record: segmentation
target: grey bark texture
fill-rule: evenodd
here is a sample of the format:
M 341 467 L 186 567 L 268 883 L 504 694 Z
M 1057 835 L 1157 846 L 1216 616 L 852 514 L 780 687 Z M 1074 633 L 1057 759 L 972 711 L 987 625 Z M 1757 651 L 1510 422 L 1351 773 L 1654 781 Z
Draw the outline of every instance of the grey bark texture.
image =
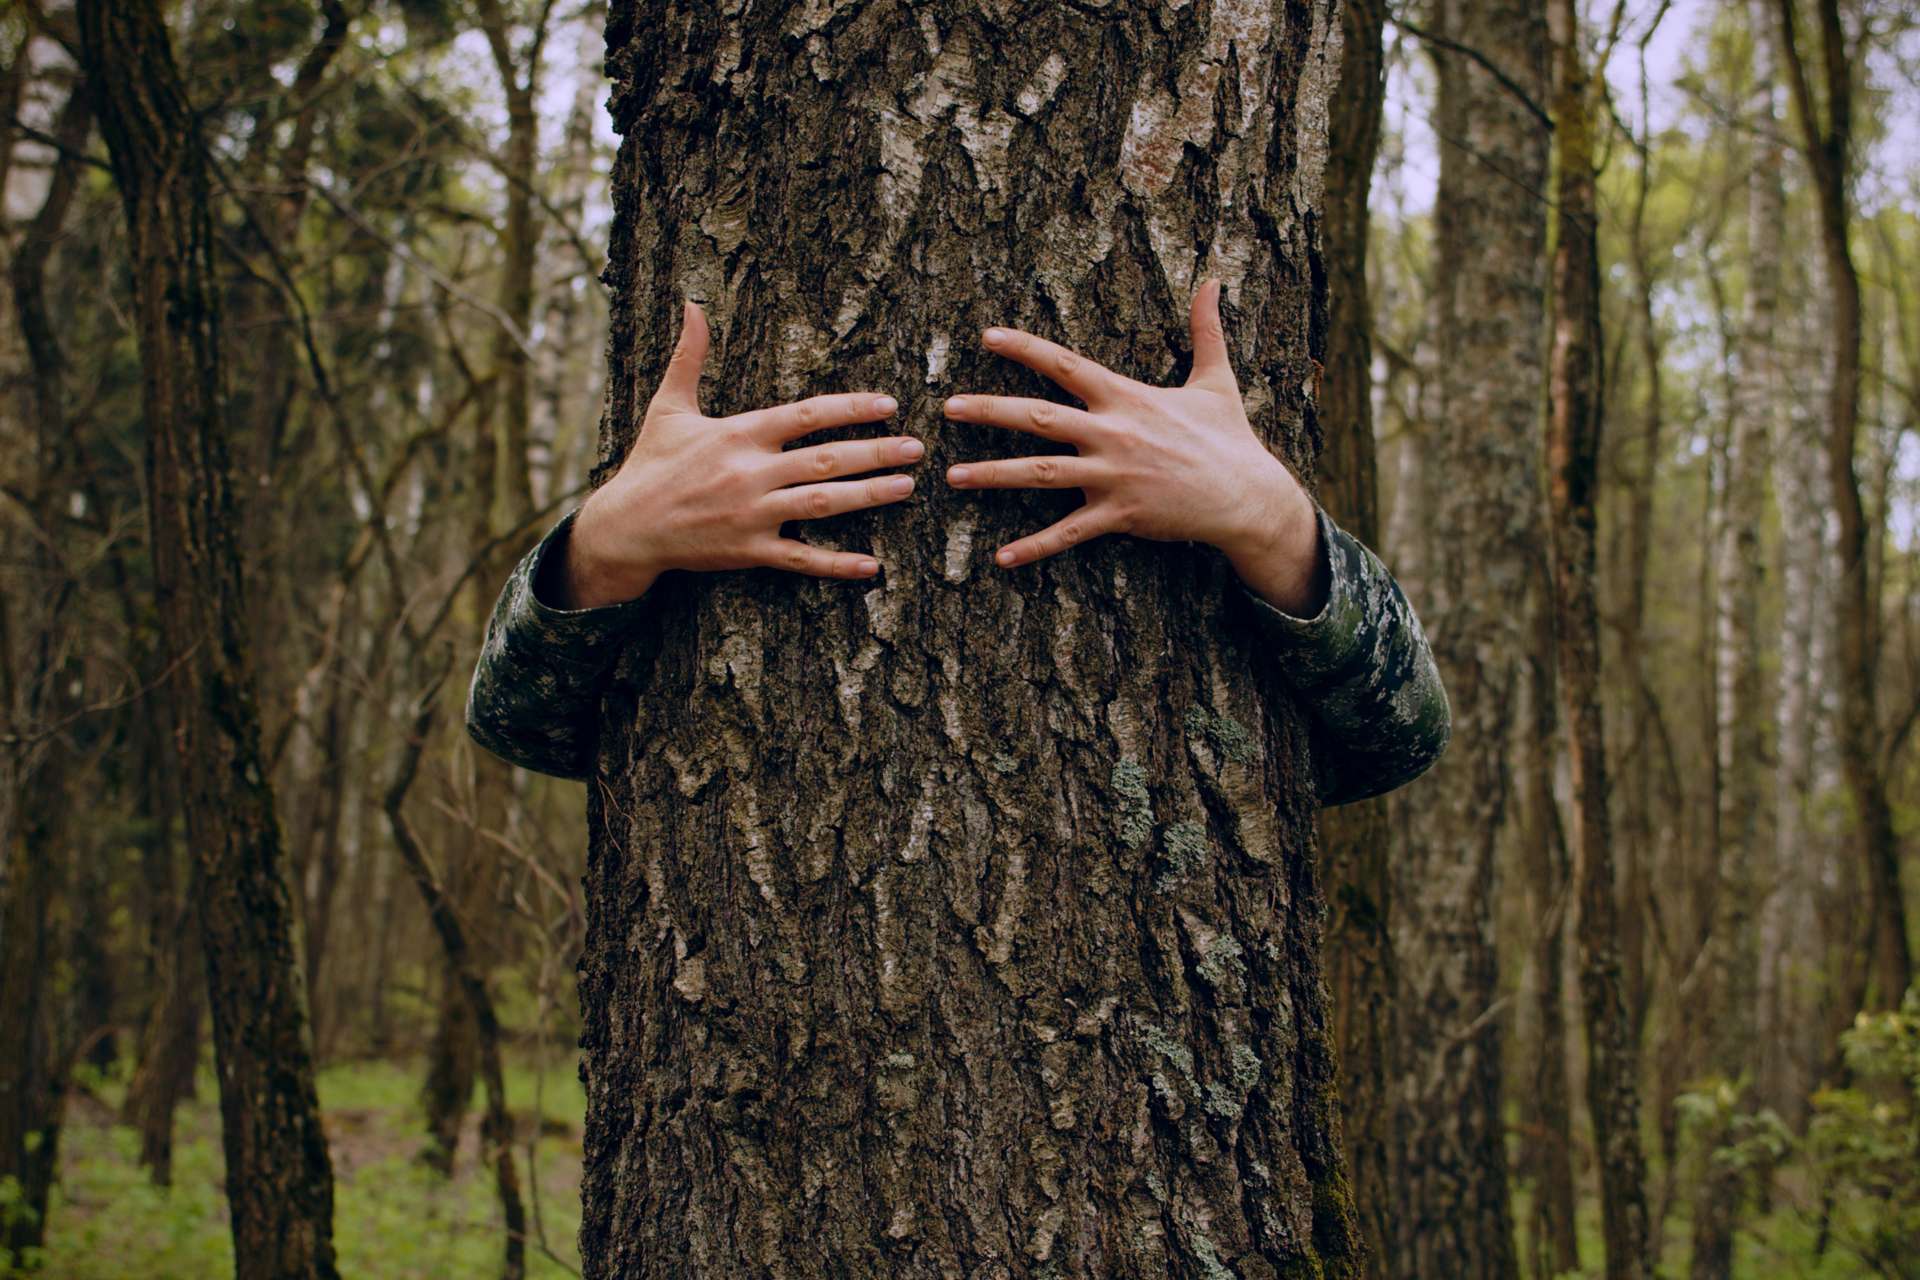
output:
M 1394 1276 L 1508 1280 L 1517 1275 L 1501 1102 L 1499 983 L 1493 924 L 1496 848 L 1510 809 L 1508 750 L 1517 730 L 1525 655 L 1532 643 L 1527 597 L 1542 534 L 1538 472 L 1540 406 L 1544 380 L 1546 134 L 1526 105 L 1477 61 L 1435 45 L 1441 168 L 1436 211 L 1440 407 L 1428 463 L 1432 509 L 1422 609 L 1454 710 L 1455 743 L 1425 779 L 1408 788 L 1402 803 L 1419 810 L 1398 853 L 1393 937 L 1400 982 L 1401 1123 L 1396 1233 L 1386 1272 Z M 1473 4 L 1449 0 L 1432 15 L 1438 35 L 1478 53 L 1537 102 L 1545 95 L 1547 44 L 1541 0 Z
M 1074 493 L 959 494 L 933 479 L 913 503 L 806 525 L 809 540 L 877 552 L 884 577 L 857 585 L 766 572 L 662 577 L 609 683 L 589 801 L 588 936 L 581 967 L 588 1110 L 582 1251 L 588 1276 L 1254 1277 L 1356 1275 L 1360 1245 L 1347 1194 L 1320 944 L 1311 780 L 1302 713 L 1261 659 L 1225 562 L 1203 548 L 1108 538 L 1012 574 L 990 564 L 992 548 L 1076 505 Z M 1037 451 L 1032 441 L 942 419 L 938 398 L 965 389 L 1063 397 L 1049 382 L 985 354 L 977 335 L 990 322 L 1029 328 L 1148 382 L 1185 376 L 1186 304 L 1204 277 L 1224 279 L 1227 337 L 1256 430 L 1306 476 L 1320 441 L 1314 394 L 1326 313 L 1316 223 L 1337 38 L 1331 5 L 797 4 L 767 13 L 621 0 L 607 29 L 616 161 L 609 386 L 601 475 L 625 452 L 670 353 L 683 294 L 705 304 L 716 338 L 702 408 L 719 415 L 831 390 L 890 390 L 929 451 L 927 478 L 958 460 Z

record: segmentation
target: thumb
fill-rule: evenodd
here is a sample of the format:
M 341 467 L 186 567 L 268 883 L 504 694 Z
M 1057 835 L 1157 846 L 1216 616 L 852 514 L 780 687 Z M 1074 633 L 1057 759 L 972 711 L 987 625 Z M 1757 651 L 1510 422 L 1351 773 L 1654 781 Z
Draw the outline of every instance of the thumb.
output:
M 1219 306 L 1222 283 L 1215 277 L 1204 282 L 1196 292 L 1190 305 L 1190 334 L 1193 351 L 1193 361 L 1188 383 L 1212 383 L 1237 386 L 1229 358 Z
M 709 329 L 703 310 L 690 299 L 683 301 L 681 331 L 666 372 L 654 397 L 656 401 L 696 413 L 700 412 L 698 398 L 699 381 L 709 347 Z

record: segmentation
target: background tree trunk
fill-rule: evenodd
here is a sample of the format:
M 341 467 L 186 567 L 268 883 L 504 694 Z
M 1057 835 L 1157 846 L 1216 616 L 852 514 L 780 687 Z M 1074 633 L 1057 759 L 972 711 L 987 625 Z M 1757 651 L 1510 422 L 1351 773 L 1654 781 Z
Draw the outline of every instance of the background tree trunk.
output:
M 991 566 L 991 548 L 1075 505 L 1075 494 L 957 495 L 932 478 L 920 502 L 806 526 L 813 542 L 873 548 L 886 569 L 870 588 L 763 573 L 663 577 L 605 698 L 599 772 L 589 783 L 588 939 L 581 969 L 588 1110 L 582 1249 L 588 1276 L 765 1273 L 778 1276 L 1353 1276 L 1361 1247 L 1347 1194 L 1324 985 L 1304 720 L 1261 653 L 1225 561 L 1202 548 L 1107 539 L 1010 575 Z M 1060 396 L 1045 380 L 985 355 L 977 334 L 992 321 L 1030 327 L 1145 381 L 1184 377 L 1187 301 L 1208 274 L 1226 283 L 1230 342 L 1256 429 L 1291 464 L 1309 474 L 1320 431 L 1312 394 L 1326 323 L 1317 219 L 1333 58 L 1330 5 L 1023 11 L 937 0 L 911 12 L 881 2 L 696 19 L 688 2 L 614 4 L 607 35 L 619 153 L 608 279 L 614 302 L 602 473 L 626 450 L 672 345 L 680 296 L 706 302 L 717 339 L 705 409 L 728 413 L 830 389 L 891 389 L 930 455 L 922 474 L 1033 443 L 942 419 L 937 397 L 967 387 Z
M 1379 145 L 1385 82 L 1383 31 L 1385 11 L 1379 0 L 1348 0 L 1342 7 L 1342 61 L 1335 108 L 1330 115 L 1326 193 L 1328 330 L 1322 410 L 1327 443 L 1321 455 L 1320 501 L 1342 527 L 1372 547 L 1381 537 L 1372 399 L 1372 320 L 1367 277 L 1370 187 Z M 1322 871 L 1329 907 L 1326 962 L 1341 1069 L 1342 1115 L 1355 1208 L 1377 1270 L 1388 1248 L 1391 1201 L 1392 1095 L 1396 1074 L 1395 983 L 1390 927 L 1393 845 L 1385 797 L 1325 810 L 1321 819 Z
M 1879 716 L 1877 665 L 1880 631 L 1869 575 L 1866 519 L 1854 466 L 1860 397 L 1861 292 L 1850 241 L 1853 56 L 1846 39 L 1838 0 L 1817 0 L 1824 110 L 1815 100 L 1810 76 L 1798 48 L 1794 0 L 1774 0 L 1779 49 L 1814 186 L 1831 316 L 1825 435 L 1828 501 L 1839 525 L 1836 680 L 1841 707 L 1835 726 L 1865 879 L 1863 935 L 1870 939 L 1850 995 L 1837 1010 L 1848 1021 L 1859 1007 L 1896 1008 L 1913 977 L 1897 843 L 1889 800 Z
M 1711 919 L 1712 988 L 1702 1006 L 1710 1009 L 1711 1067 L 1732 1093 L 1724 1118 L 1750 1110 L 1759 963 L 1754 905 L 1766 793 L 1766 722 L 1772 712 L 1761 683 L 1758 617 L 1766 569 L 1759 542 L 1764 513 L 1771 420 L 1782 391 L 1772 365 L 1783 213 L 1776 112 L 1772 22 L 1763 0 L 1752 0 L 1753 88 L 1748 110 L 1757 152 L 1748 172 L 1748 267 L 1743 322 L 1738 340 L 1738 389 L 1732 400 L 1715 547 L 1718 627 L 1716 741 L 1719 773 L 1718 872 Z M 1724 1127 L 1703 1136 L 1703 1177 L 1693 1208 L 1693 1280 L 1728 1280 L 1733 1269 L 1733 1234 L 1747 1180 L 1744 1164 L 1711 1156 L 1732 1133 Z
M 1496 848 L 1509 812 L 1508 758 L 1531 631 L 1527 621 L 1528 585 L 1541 531 L 1537 439 L 1543 372 L 1546 134 L 1533 113 L 1544 92 L 1547 54 L 1542 0 L 1503 0 L 1493 4 L 1451 2 L 1434 7 L 1435 35 L 1481 55 L 1536 106 L 1524 101 L 1479 63 L 1435 41 L 1441 172 L 1435 206 L 1440 404 L 1430 462 L 1433 510 L 1426 534 L 1427 599 L 1417 602 L 1449 692 L 1455 730 L 1447 753 L 1400 802 L 1415 812 L 1398 855 L 1394 943 L 1400 974 L 1402 1146 L 1396 1201 L 1400 1217 L 1387 1270 L 1392 1276 L 1506 1280 L 1517 1275 L 1501 1097 L 1502 1018 L 1493 922 Z
M 1555 247 L 1553 261 L 1553 312 L 1548 423 L 1548 490 L 1561 678 L 1569 730 L 1574 797 L 1571 827 L 1579 910 L 1578 941 L 1581 992 L 1588 1044 L 1587 1089 L 1601 1188 L 1606 1275 L 1612 1280 L 1638 1280 L 1651 1274 L 1644 1169 L 1638 1126 L 1637 1056 L 1625 1005 L 1617 893 L 1611 850 L 1600 681 L 1600 640 L 1596 577 L 1595 496 L 1603 402 L 1602 347 L 1591 97 L 1575 0 L 1554 0 L 1555 80 Z
M 164 650 L 173 664 L 166 695 L 180 752 L 182 809 L 188 838 L 200 861 L 198 907 L 213 1019 L 236 1267 L 239 1278 L 333 1277 L 332 1177 L 318 1112 L 273 794 L 264 770 L 229 472 L 209 192 L 197 117 L 186 99 L 155 0 L 81 0 L 81 52 L 125 211 L 142 366 L 152 553 Z

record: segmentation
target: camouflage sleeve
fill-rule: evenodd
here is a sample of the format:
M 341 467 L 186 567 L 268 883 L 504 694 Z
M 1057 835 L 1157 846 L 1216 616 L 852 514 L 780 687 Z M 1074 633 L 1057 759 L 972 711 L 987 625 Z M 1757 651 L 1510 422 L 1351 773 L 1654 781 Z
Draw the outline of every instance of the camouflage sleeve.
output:
M 1451 733 L 1450 706 L 1431 650 L 1420 623 L 1392 575 L 1370 550 L 1343 530 L 1316 504 L 1323 553 L 1328 557 L 1330 585 L 1327 603 L 1314 619 L 1290 616 L 1247 588 L 1278 669 L 1298 693 L 1313 717 L 1313 750 L 1322 806 L 1340 805 L 1384 793 L 1419 776 L 1442 754 Z
M 509 762 L 539 772 L 567 778 L 585 778 L 592 768 L 597 730 L 598 686 L 645 599 L 583 610 L 558 609 L 541 600 L 535 590 L 541 569 L 567 536 L 576 513 L 570 512 L 519 562 L 497 600 L 470 683 L 465 714 L 468 732 L 480 745 Z

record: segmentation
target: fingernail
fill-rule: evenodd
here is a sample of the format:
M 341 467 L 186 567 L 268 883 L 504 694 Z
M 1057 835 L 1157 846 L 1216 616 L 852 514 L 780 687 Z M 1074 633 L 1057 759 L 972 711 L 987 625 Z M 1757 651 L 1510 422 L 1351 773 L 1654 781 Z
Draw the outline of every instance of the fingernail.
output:
M 1014 553 L 1009 549 L 1002 549 L 996 555 L 996 561 L 1003 566 L 1011 565 L 1014 560 Z
M 907 440 L 900 445 L 899 454 L 902 459 L 910 461 L 920 458 L 925 452 L 924 446 L 919 440 Z
M 948 477 L 951 484 L 960 485 L 967 483 L 970 477 L 970 469 L 964 466 L 957 466 L 950 469 Z
M 1006 340 L 1007 334 L 1005 330 L 998 328 L 988 328 L 983 336 L 985 342 L 989 345 L 997 345 Z
M 863 559 L 858 562 L 858 568 L 861 573 L 866 574 L 872 574 L 877 572 L 879 567 L 877 561 L 870 559 Z
M 882 414 L 890 414 L 897 409 L 898 403 L 893 397 L 882 395 L 875 400 L 875 410 Z
M 903 496 L 911 491 L 914 483 L 912 478 L 908 476 L 897 476 L 890 480 L 888 486 L 889 491 L 895 496 Z
M 967 398 L 960 396 L 954 396 L 947 399 L 945 403 L 945 409 L 950 414 L 957 414 L 965 412 L 968 406 Z

